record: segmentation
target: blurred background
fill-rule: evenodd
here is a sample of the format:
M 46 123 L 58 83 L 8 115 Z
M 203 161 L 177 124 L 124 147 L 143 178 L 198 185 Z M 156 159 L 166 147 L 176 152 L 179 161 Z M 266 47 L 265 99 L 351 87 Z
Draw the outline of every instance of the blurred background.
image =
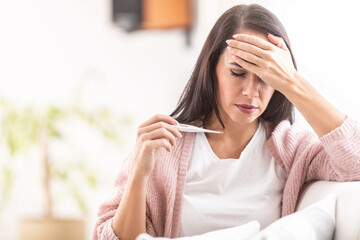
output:
M 131 1 L 103 0 L 0 0 L 0 210 L 0 239 L 9 240 L 28 239 L 29 232 L 40 229 L 36 224 L 44 219 L 67 219 L 76 222 L 75 228 L 85 233 L 66 239 L 91 239 L 98 206 L 111 196 L 113 183 L 122 161 L 134 144 L 137 126 L 155 113 L 170 114 L 174 108 L 190 75 L 208 33 L 218 17 L 231 6 L 243 3 L 259 3 L 275 13 L 287 29 L 300 73 L 333 104 L 343 112 L 356 119 L 360 120 L 359 68 L 360 42 L 358 2 L 354 0 L 330 1 L 295 0 L 291 1 L 281 0 L 240 1 L 230 0 L 135 0 Z M 297 120 L 306 124 L 299 115 Z

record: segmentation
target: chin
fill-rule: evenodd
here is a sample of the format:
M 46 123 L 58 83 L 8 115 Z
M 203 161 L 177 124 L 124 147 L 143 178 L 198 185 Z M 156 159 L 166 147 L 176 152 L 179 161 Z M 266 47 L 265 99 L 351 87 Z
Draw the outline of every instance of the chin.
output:
M 240 114 L 235 114 L 237 115 L 230 118 L 235 122 L 239 124 L 243 124 L 244 125 L 254 123 L 252 122 L 257 121 L 259 116 L 256 115 L 252 116 L 243 116 L 243 114 L 239 115 Z

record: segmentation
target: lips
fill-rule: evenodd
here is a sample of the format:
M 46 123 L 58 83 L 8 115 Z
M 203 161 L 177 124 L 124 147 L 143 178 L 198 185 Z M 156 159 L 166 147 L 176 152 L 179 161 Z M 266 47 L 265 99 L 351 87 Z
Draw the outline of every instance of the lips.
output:
M 242 104 L 235 104 L 235 105 L 238 109 L 244 113 L 250 114 L 257 110 L 259 108 L 257 107 L 252 105 Z

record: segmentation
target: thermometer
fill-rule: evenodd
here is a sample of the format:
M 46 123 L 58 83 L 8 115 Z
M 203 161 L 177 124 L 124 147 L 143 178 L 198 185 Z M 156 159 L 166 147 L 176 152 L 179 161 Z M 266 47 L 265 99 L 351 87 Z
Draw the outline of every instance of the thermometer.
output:
M 222 131 L 218 131 L 210 130 L 194 126 L 185 124 L 178 124 L 180 125 L 175 125 L 175 126 L 179 131 L 186 132 L 199 132 L 212 133 L 216 133 L 220 134 L 224 133 Z

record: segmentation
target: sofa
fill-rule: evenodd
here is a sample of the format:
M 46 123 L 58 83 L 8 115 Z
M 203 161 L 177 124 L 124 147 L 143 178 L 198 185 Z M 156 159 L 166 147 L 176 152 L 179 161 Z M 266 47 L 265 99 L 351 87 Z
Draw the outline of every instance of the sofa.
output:
M 299 199 L 296 211 L 298 211 L 305 208 L 311 204 L 316 202 L 326 197 L 329 193 L 333 193 L 337 196 L 335 224 L 336 225 L 335 229 L 334 240 L 360 240 L 360 181 L 354 182 L 338 182 L 318 181 L 309 184 L 303 188 Z

